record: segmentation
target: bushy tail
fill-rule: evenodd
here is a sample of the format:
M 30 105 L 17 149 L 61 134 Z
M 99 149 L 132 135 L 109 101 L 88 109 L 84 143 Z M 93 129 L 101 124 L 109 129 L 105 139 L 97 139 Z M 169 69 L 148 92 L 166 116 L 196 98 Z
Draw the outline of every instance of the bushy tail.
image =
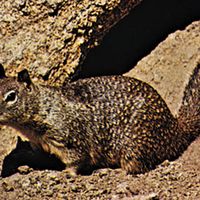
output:
M 181 107 L 179 111 L 178 120 L 179 125 L 181 129 L 182 129 L 184 133 L 188 134 L 190 140 L 193 140 L 200 135 L 200 64 L 198 64 L 194 70 L 192 75 L 191 76 L 188 84 L 185 89 L 184 95 Z

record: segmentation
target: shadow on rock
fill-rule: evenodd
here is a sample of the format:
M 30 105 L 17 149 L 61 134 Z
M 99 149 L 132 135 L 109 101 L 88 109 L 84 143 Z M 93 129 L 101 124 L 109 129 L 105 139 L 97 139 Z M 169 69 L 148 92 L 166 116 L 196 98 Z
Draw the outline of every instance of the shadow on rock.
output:
M 3 177 L 7 177 L 18 172 L 19 172 L 19 167 L 25 165 L 30 167 L 31 168 L 41 170 L 48 169 L 61 171 L 61 170 L 65 169 L 65 164 L 63 163 L 57 158 L 53 155 L 47 153 L 39 149 L 36 150 L 32 148 L 29 142 L 25 142 L 18 138 L 18 142 L 16 147 L 10 154 L 6 156 L 3 162 L 2 170 L 1 175 Z

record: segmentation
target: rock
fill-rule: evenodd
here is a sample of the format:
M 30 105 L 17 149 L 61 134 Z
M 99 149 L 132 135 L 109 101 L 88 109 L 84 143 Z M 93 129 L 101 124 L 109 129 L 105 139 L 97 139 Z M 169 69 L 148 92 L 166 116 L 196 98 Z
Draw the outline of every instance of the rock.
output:
M 71 0 L 50 0 L 46 1 L 44 0 L 36 1 L 38 0 L 27 1 L 21 0 L 13 1 L 9 0 L 7 1 L 2 1 L 0 9 L 0 25 L 1 29 L 0 34 L 0 62 L 8 68 L 11 74 L 25 67 L 31 72 L 32 77 L 36 77 L 38 81 L 48 80 L 48 84 L 57 85 L 62 84 L 65 78 L 77 68 L 83 60 L 89 49 L 97 45 L 105 34 L 110 28 L 122 18 L 129 13 L 132 8 L 143 0 L 126 0 L 122 1 L 114 0 L 81 1 Z
M 32 171 L 34 170 L 28 166 L 24 165 L 25 166 L 19 166 L 18 169 L 19 173 L 22 174 L 27 174 L 31 172 Z

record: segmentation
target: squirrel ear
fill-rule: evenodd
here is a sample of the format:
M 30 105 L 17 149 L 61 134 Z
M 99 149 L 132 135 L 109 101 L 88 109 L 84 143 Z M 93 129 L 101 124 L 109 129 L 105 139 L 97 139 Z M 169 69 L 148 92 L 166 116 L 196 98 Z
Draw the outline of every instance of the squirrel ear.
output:
M 21 71 L 18 73 L 18 81 L 20 82 L 24 82 L 28 84 L 26 85 L 29 85 L 33 82 L 31 80 L 27 69 L 25 69 Z
M 5 78 L 6 77 L 4 68 L 2 64 L 0 62 L 0 79 Z

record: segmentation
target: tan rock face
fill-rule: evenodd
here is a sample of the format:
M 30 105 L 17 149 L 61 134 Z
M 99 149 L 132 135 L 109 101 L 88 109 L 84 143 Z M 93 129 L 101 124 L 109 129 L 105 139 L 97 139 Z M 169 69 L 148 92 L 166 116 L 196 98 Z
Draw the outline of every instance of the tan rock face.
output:
M 169 35 L 166 40 L 161 43 L 147 56 L 140 61 L 138 63 L 131 71 L 124 75 L 135 77 L 144 81 L 148 83 L 154 87 L 161 95 L 165 100 L 171 111 L 176 115 L 180 105 L 183 94 L 184 88 L 188 81 L 190 74 L 194 68 L 200 61 L 200 21 L 197 21 L 188 26 L 185 30 L 181 31 L 177 31 Z
M 86 54 L 87 50 L 98 44 L 99 41 L 110 28 L 129 12 L 129 10 L 139 3 L 142 0 L 127 0 L 123 1 L 115 0 L 104 0 L 90 1 L 86 0 L 82 1 L 70 0 L 58 0 L 36 1 L 38 0 L 28 1 L 19 0 L 17 1 L 5 1 L 1 2 L 0 13 L 0 63 L 4 64 L 12 73 L 25 67 L 29 69 L 33 77 L 49 80 L 48 84 L 61 84 L 66 77 L 80 64 Z

